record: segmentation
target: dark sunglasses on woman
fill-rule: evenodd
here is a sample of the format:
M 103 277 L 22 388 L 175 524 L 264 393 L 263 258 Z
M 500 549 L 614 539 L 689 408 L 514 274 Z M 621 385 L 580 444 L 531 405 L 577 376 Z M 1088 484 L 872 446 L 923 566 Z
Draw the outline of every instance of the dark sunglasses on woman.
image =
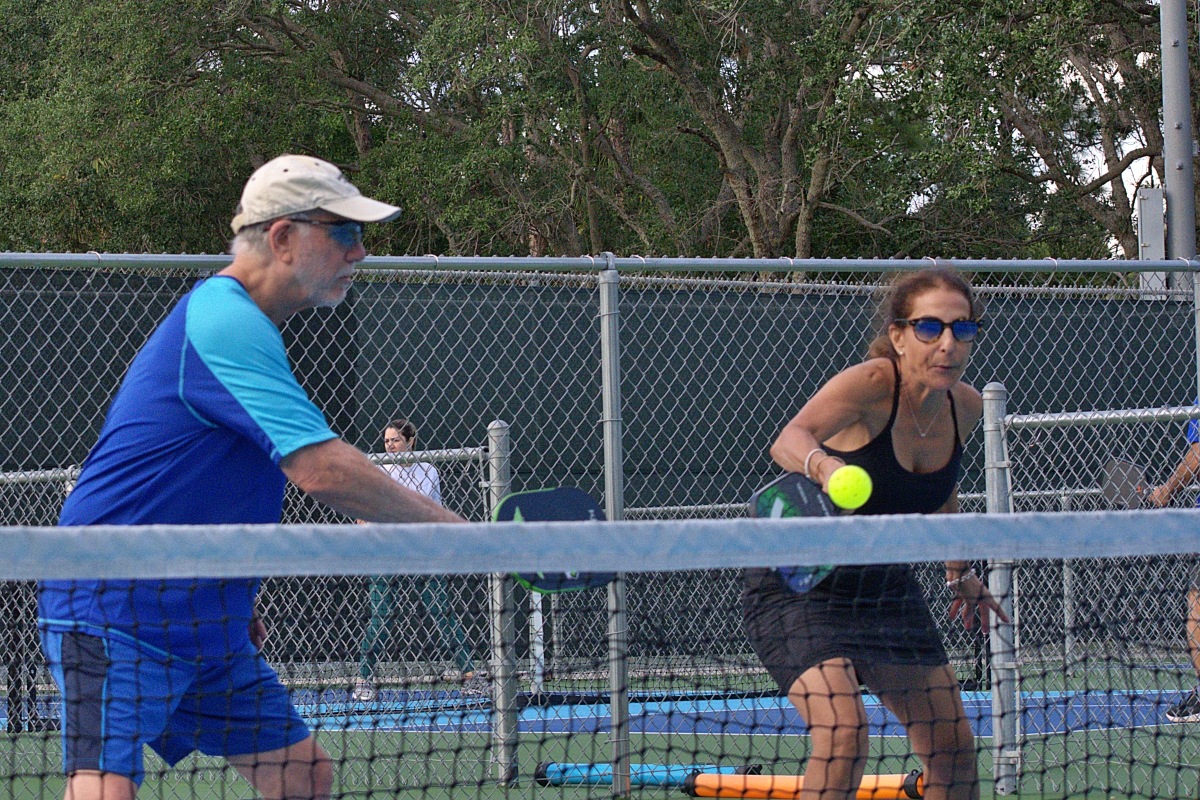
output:
M 976 320 L 958 320 L 951 322 L 946 322 L 940 319 L 931 317 L 924 317 L 916 319 L 902 319 L 896 320 L 896 324 L 902 326 L 911 326 L 916 337 L 921 342 L 930 343 L 938 341 L 946 328 L 950 328 L 954 339 L 960 342 L 973 342 L 978 336 L 980 329 L 980 322 Z

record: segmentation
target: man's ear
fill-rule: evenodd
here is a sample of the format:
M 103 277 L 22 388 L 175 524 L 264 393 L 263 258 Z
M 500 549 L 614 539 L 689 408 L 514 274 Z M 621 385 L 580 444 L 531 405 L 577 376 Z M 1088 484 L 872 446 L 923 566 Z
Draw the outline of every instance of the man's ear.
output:
M 267 241 L 273 256 L 278 260 L 289 261 L 293 252 L 298 226 L 286 219 L 280 219 L 273 223 L 267 231 Z

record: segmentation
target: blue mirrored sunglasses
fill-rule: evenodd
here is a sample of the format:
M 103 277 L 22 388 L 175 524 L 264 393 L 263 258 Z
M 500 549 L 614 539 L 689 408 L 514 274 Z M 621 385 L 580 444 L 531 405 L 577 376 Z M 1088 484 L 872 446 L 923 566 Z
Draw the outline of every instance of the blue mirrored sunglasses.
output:
M 290 221 L 305 224 L 322 226 L 328 228 L 328 234 L 335 243 L 347 250 L 361 243 L 363 238 L 364 224 L 360 222 L 351 220 L 335 222 L 298 218 L 286 218 Z
M 976 320 L 958 320 L 951 322 L 946 322 L 938 318 L 925 317 L 917 319 L 900 319 L 895 321 L 897 325 L 912 327 L 914 334 L 919 341 L 930 343 L 939 340 L 946 328 L 950 328 L 954 339 L 960 342 L 973 342 L 978 336 L 980 329 L 980 322 Z

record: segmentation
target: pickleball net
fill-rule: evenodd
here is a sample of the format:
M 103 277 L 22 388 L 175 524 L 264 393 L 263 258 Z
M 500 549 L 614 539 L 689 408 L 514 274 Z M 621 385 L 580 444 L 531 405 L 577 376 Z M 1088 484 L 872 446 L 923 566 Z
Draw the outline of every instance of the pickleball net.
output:
M 984 796 L 1018 791 L 1052 797 L 1102 791 L 1107 796 L 1194 797 L 1200 787 L 1200 723 L 1173 723 L 1166 716 L 1196 684 L 1184 632 L 1190 568 L 1200 547 L 1200 520 L 1194 510 L 877 518 L 873 519 L 652 521 L 441 526 L 322 526 L 52 529 L 6 528 L 0 534 L 1 641 L 6 672 L 0 796 L 25 799 L 62 796 L 62 740 L 78 736 L 36 642 L 35 579 L 103 580 L 107 590 L 129 594 L 121 579 L 140 578 L 163 592 L 200 592 L 208 579 L 230 588 L 246 576 L 265 576 L 256 606 L 270 632 L 261 655 L 276 670 L 296 710 L 332 760 L 334 797 L 609 796 L 629 782 L 629 794 L 751 796 L 766 783 L 784 794 L 813 761 L 813 734 L 763 667 L 742 627 L 741 568 L 806 564 L 911 563 L 960 685 Z M 142 796 L 193 798 L 254 796 L 250 786 L 221 759 L 193 753 L 172 767 L 147 748 Z M 905 797 L 911 771 L 923 769 L 898 720 L 872 695 L 863 695 L 870 743 L 864 785 Z M 534 692 L 528 593 L 505 576 L 514 571 L 621 570 L 624 581 L 613 587 L 541 598 L 546 670 Z M 969 633 L 949 620 L 943 560 L 968 558 L 1009 606 L 1013 624 Z M 380 676 L 370 699 L 354 696 L 370 619 L 372 583 L 391 583 L 398 626 L 378 655 Z M 452 642 L 403 618 L 424 613 L 422 595 L 435 580 L 445 586 L 477 667 L 471 677 L 453 666 Z M 1067 620 L 1051 598 L 1061 589 L 1063 570 L 1085 559 L 1091 576 Z M 155 640 L 163 621 L 146 617 L 144 639 Z

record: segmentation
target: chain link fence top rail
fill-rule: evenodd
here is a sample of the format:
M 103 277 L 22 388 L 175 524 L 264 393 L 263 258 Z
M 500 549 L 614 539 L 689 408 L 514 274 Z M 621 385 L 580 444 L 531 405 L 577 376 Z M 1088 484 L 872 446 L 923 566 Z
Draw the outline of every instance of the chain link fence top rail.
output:
M 376 450 L 385 422 L 400 415 L 417 423 L 421 448 L 477 447 L 485 443 L 487 422 L 501 418 L 513 426 L 513 490 L 572 484 L 599 498 L 604 488 L 597 271 L 604 259 L 427 259 L 374 259 L 360 271 L 353 293 L 342 306 L 296 315 L 283 334 L 298 378 L 341 436 L 366 451 Z M 777 472 L 766 451 L 781 427 L 826 379 L 861 358 L 876 326 L 875 309 L 888 280 L 882 270 L 918 268 L 930 262 L 765 262 L 620 259 L 620 333 L 625 502 L 628 517 L 737 516 L 750 493 Z M 70 482 L 98 435 L 108 403 L 142 342 L 197 279 L 228 262 L 224 257 L 47 256 L 0 268 L 0 443 L 3 449 L 0 508 L 5 524 L 53 524 Z M 1182 268 L 1179 262 L 964 262 L 984 308 L 985 330 L 965 379 L 977 387 L 996 379 L 1010 387 L 1009 410 L 1016 413 L 1150 407 L 1190 403 L 1196 396 L 1196 312 L 1193 291 L 1141 286 L 1137 270 Z M 365 578 L 269 580 L 263 591 L 264 614 L 277 632 L 266 654 L 294 686 L 345 684 L 361 674 L 366 633 L 379 612 L 372 591 L 389 593 L 386 626 L 391 633 L 372 671 L 376 680 L 401 685 L 438 682 L 487 657 L 487 589 L 478 579 L 405 577 L 376 588 Z M 660 675 L 688 671 L 698 688 L 768 689 L 741 633 L 737 574 L 725 572 L 638 575 L 629 586 L 631 681 L 649 686 Z M 1013 446 L 1032 491 L 1096 488 L 1092 451 L 1105 448 L 1159 464 L 1181 443 L 1178 427 L 1164 426 L 1152 436 L 1104 442 L 1064 435 L 1060 446 L 1044 438 Z M 605 686 L 607 673 L 603 592 L 556 597 L 547 622 L 547 665 L 558 686 Z M 1 584 L 0 605 L 13 664 L 38 663 L 32 585 Z M 481 461 L 440 464 L 447 504 L 475 520 L 483 517 Z M 986 639 L 948 626 L 946 644 L 961 678 L 978 687 L 986 682 Z M 983 510 L 982 436 L 976 431 L 966 449 L 962 486 L 965 510 Z M 285 522 L 337 521 L 336 516 L 289 489 Z M 1022 613 L 1046 620 L 1046 637 L 1061 631 L 1062 608 L 1049 600 Z M 518 589 L 518 659 L 529 659 L 528 596 Z M 937 620 L 946 619 L 938 569 L 922 570 Z M 9 672 L 9 694 L 33 679 Z M 1053 453 L 1042 467 L 1029 453 Z

